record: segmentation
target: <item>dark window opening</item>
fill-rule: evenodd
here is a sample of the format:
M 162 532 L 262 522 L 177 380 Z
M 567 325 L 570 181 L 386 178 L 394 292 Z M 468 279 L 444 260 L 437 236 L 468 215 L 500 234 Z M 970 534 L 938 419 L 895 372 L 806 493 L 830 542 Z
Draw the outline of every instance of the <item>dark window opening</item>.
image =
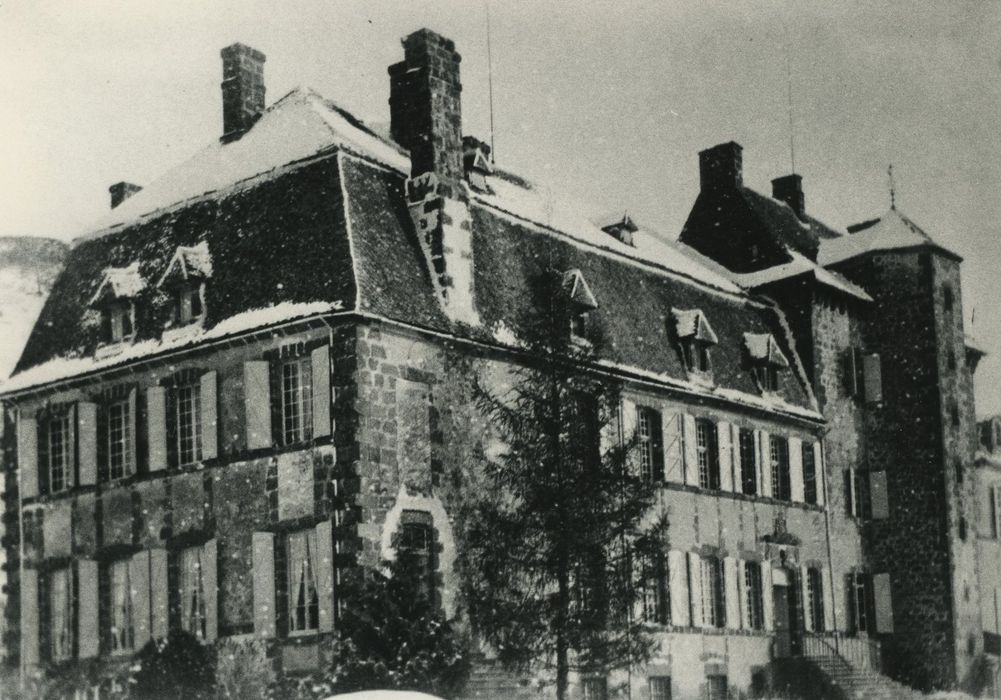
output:
M 650 700 L 672 700 L 671 680 L 671 676 L 654 676 L 649 678 L 649 692 Z
M 764 607 L 761 563 L 748 561 L 744 565 L 745 582 L 744 580 L 745 592 L 744 601 L 748 622 L 751 629 L 760 630 L 764 628 Z
M 804 488 L 804 499 L 806 503 L 813 504 L 817 504 L 817 478 L 814 447 L 813 443 L 802 443 L 802 457 Z
M 729 696 L 728 693 L 728 681 L 726 675 L 707 675 L 706 680 L 706 700 L 727 700 Z
M 774 364 L 766 363 L 760 363 L 754 366 L 754 375 L 762 391 L 777 391 L 779 388 L 779 370 Z
M 850 599 L 850 606 L 852 627 L 854 632 L 873 632 L 873 617 L 874 605 L 871 582 L 869 575 L 862 572 L 848 573 L 848 588 Z
M 791 500 L 791 473 L 789 459 L 788 441 L 784 437 L 770 436 L 770 450 L 773 497 L 783 500 Z
M 755 448 L 755 439 L 754 432 L 749 429 L 741 429 L 739 435 L 739 445 L 741 462 L 742 484 L 742 490 L 744 494 L 753 495 L 757 493 L 757 451 Z
M 807 588 L 808 600 L 806 601 L 807 614 L 809 615 L 813 631 L 824 631 L 824 624 L 825 613 L 824 609 L 822 575 L 821 569 L 812 567 L 807 570 Z
M 642 611 L 643 621 L 650 623 L 663 625 L 670 624 L 670 608 L 667 569 L 665 558 L 662 554 L 658 553 L 645 558 L 642 574 Z
M 711 421 L 701 419 L 696 421 L 696 448 L 699 471 L 699 484 L 701 488 L 715 490 L 720 488 L 720 470 L 716 428 L 716 424 Z
M 945 311 L 952 311 L 954 302 L 953 293 L 951 286 L 947 284 L 943 286 L 943 305 Z
M 406 558 L 406 562 L 412 569 L 419 587 L 418 592 L 428 601 L 433 601 L 435 588 L 434 553 L 433 549 L 434 539 L 434 534 L 429 515 L 425 513 L 412 513 L 414 521 L 402 523 L 398 550 L 401 556 Z
M 641 407 L 638 411 L 637 437 L 640 451 L 641 473 L 644 479 L 651 481 L 663 480 L 664 464 L 663 436 L 661 415 L 659 411 L 651 408 Z
M 688 338 L 682 344 L 685 363 L 688 370 L 692 372 L 709 373 L 711 370 L 711 362 L 710 343 L 698 340 L 694 338 Z

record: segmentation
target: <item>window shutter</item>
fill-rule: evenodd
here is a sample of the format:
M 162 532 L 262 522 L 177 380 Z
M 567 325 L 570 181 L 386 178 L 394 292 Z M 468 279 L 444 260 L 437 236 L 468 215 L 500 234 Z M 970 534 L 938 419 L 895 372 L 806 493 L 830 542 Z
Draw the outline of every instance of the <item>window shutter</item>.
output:
M 665 467 L 665 480 L 674 483 L 685 483 L 683 424 L 683 414 L 672 414 L 667 416 L 664 422 L 664 445 Z
M 741 614 L 739 569 L 736 558 L 724 557 L 723 562 L 724 584 L 726 611 L 726 626 L 731 629 L 741 629 Z
M 790 500 L 797 502 L 805 502 L 804 487 L 804 480 L 802 454 L 802 440 L 791 436 L 788 441 L 790 477 Z
M 312 380 L 312 401 L 313 437 L 329 436 L 331 432 L 331 401 L 329 345 L 323 345 L 311 350 Z
M 691 613 L 691 625 L 694 627 L 704 627 L 703 604 L 703 587 L 701 562 L 701 558 L 699 554 L 694 552 L 687 553 L 689 586 Z
M 871 516 L 874 519 L 884 519 L 889 517 L 889 505 L 887 475 L 886 471 L 869 471 L 870 488 L 869 492 Z
M 699 471 L 697 453 L 696 422 L 694 416 L 685 414 L 683 417 L 683 441 L 685 473 L 685 483 L 690 485 L 699 486 Z
M 77 403 L 72 403 L 67 410 L 67 422 L 68 430 L 67 437 L 69 448 L 69 460 L 65 477 L 65 484 L 64 488 L 69 489 L 73 488 L 76 484 L 76 468 L 79 462 L 79 452 L 77 440 Z
M 733 479 L 733 491 L 739 493 L 743 493 L 743 474 L 740 445 L 740 430 L 739 426 L 735 424 L 731 424 L 731 437 L 730 441 Z
M 150 617 L 150 557 L 148 549 L 134 554 L 129 563 L 129 577 L 131 588 L 132 612 L 132 623 L 134 638 L 134 650 L 139 651 L 150 639 L 151 632 Z
M 217 388 L 217 374 L 214 370 L 203 373 L 200 379 L 201 409 L 201 436 L 202 460 L 208 460 L 218 457 L 218 411 Z
M 636 440 L 636 434 L 638 423 L 638 408 L 634 401 L 623 398 L 621 412 L 622 422 L 622 436 L 623 444 L 630 448 L 625 456 L 625 462 L 624 467 L 629 475 L 639 475 L 641 462 L 640 449 Z
M 660 411 L 654 410 L 650 410 L 650 417 L 651 422 L 650 429 L 650 435 L 653 457 L 652 471 L 654 480 L 659 481 L 664 480 L 665 470 L 662 417 Z
M 78 449 L 79 485 L 84 486 L 95 484 L 97 479 L 97 404 L 88 402 L 80 402 L 77 409 L 78 433 Z
M 315 566 L 316 570 L 317 588 L 319 599 L 319 632 L 326 632 L 334 631 L 335 603 L 332 522 L 328 519 L 316 524 L 316 539 L 317 553 Z
M 38 664 L 40 647 L 39 640 L 39 585 L 38 572 L 33 569 L 22 569 L 20 580 L 20 618 L 21 652 L 22 660 L 25 665 L 30 667 Z
M 248 450 L 255 450 L 267 448 L 272 445 L 272 430 L 270 373 L 269 362 L 265 361 L 246 361 L 244 365 L 244 397 L 246 420 L 246 438 Z
M 129 391 L 128 398 L 129 421 L 131 445 L 129 445 L 128 456 L 129 461 L 127 465 L 130 474 L 138 474 L 138 456 L 139 434 L 138 411 L 138 391 L 135 387 Z M 103 433 L 100 429 L 100 413 L 99 411 L 98 426 L 98 442 L 100 443 Z
M 147 429 L 149 455 L 148 464 L 149 471 L 157 471 L 165 469 L 167 465 L 166 414 L 166 391 L 164 387 L 155 386 L 147 389 L 147 413 L 148 431 Z
M 850 468 L 844 471 L 845 479 L 845 493 L 847 514 L 854 517 L 858 517 L 857 500 L 855 486 L 855 468 Z
M 20 473 L 20 487 L 22 499 L 37 496 L 39 491 L 38 470 L 38 428 L 36 418 L 19 412 L 17 426 L 17 446 L 18 462 Z
M 206 641 L 210 643 L 215 641 L 218 636 L 218 617 L 217 540 L 214 538 L 209 540 L 203 545 L 201 562 L 202 568 L 202 579 L 205 601 L 206 629 L 205 633 Z
M 859 352 L 857 347 L 850 347 L 846 349 L 844 357 L 844 381 L 846 394 L 851 397 L 857 396 L 860 392 L 859 377 L 860 370 L 859 366 Z
M 875 574 L 872 579 L 873 586 L 876 632 L 881 633 L 890 633 L 894 632 L 890 574 L 886 573 Z
M 616 448 L 620 445 L 619 436 L 619 426 L 624 408 L 621 402 L 617 410 L 611 410 L 607 420 L 600 426 L 600 438 L 599 447 L 601 456 L 603 460 Z
M 830 569 L 826 566 L 821 566 L 821 577 L 823 593 L 824 621 L 824 629 L 827 631 L 834 631 L 834 599 L 832 587 L 833 583 Z
M 741 627 L 744 629 L 751 629 L 750 608 L 751 603 L 750 598 L 750 592 L 747 585 L 747 563 L 743 560 L 737 560 L 738 587 L 740 591 L 740 611 Z
M 78 652 L 79 658 L 91 658 L 99 655 L 100 639 L 99 630 L 98 565 L 96 561 L 82 559 L 77 561 L 78 602 L 77 607 Z
M 167 638 L 169 630 L 169 599 L 167 550 L 162 548 L 151 549 L 149 553 L 150 563 L 150 602 L 151 636 L 155 639 Z
M 774 630 L 773 607 L 772 572 L 771 563 L 766 560 L 761 563 L 762 593 L 762 604 L 764 629 L 769 631 Z
M 863 363 L 865 397 L 866 403 L 878 403 L 882 401 L 882 392 L 881 363 L 879 354 L 869 354 L 864 356 Z
M 822 460 L 823 455 L 821 447 L 821 443 L 818 441 L 813 443 L 815 474 L 817 505 L 824 506 L 826 501 L 826 496 L 825 492 L 826 484 L 826 470 Z
M 687 572 L 687 563 L 685 553 L 680 551 L 670 550 L 668 554 L 668 569 L 671 611 L 671 623 L 675 626 L 688 626 L 690 622 L 690 617 Z
M 717 424 L 717 440 L 719 461 L 720 477 L 720 489 L 724 491 L 736 491 L 733 476 L 733 464 L 731 436 L 731 425 L 726 422 L 721 422 Z
M 269 532 L 254 532 L 252 538 L 253 562 L 253 583 L 254 629 L 255 635 L 259 637 L 274 637 L 276 632 L 275 564 L 274 555 L 274 535 Z
M 771 438 L 769 433 L 765 431 L 759 431 L 759 444 L 761 457 L 759 461 L 760 467 L 760 473 L 761 495 L 768 497 L 773 496 L 771 447 Z
M 800 586 L 800 598 L 802 602 L 804 627 L 807 632 L 814 631 L 812 608 L 813 605 L 811 600 L 809 582 L 809 567 L 805 566 L 800 566 L 799 572 Z
M 1001 538 L 1001 487 L 997 486 L 992 488 L 993 520 L 993 536 L 997 539 Z

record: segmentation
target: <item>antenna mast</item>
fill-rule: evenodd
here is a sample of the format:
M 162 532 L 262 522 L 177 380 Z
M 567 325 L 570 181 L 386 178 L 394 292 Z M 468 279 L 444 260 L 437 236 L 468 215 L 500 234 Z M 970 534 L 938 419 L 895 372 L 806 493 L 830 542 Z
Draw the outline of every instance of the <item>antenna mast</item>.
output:
M 889 190 L 891 202 L 891 210 L 895 210 L 895 184 L 893 172 L 893 167 L 891 163 L 888 167 Z
M 791 165 L 791 172 L 796 173 L 795 160 L 794 131 L 793 96 L 791 74 L 791 57 L 790 59 L 791 50 L 787 32 L 786 52 L 787 84 L 788 113 L 789 121 L 789 138 Z
M 489 0 L 485 0 L 486 16 L 487 49 L 488 59 L 488 83 L 489 105 L 490 131 L 490 145 L 491 151 L 490 155 L 491 163 L 495 163 L 494 122 L 494 105 L 493 100 L 492 67 L 491 33 L 490 14 L 490 7 Z

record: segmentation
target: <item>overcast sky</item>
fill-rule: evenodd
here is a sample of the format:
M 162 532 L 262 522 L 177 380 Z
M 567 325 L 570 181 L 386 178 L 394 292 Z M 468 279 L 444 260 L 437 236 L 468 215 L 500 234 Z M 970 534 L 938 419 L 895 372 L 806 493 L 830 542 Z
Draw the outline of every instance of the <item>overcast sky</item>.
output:
M 697 151 L 731 138 L 744 145 L 745 183 L 770 194 L 770 179 L 791 171 L 787 62 L 791 72 L 796 169 L 803 177 L 808 211 L 836 228 L 883 213 L 889 205 L 886 165 L 895 166 L 898 207 L 940 241 L 963 255 L 966 326 L 995 356 L 983 362 L 977 376 L 978 413 L 1001 412 L 1001 308 L 997 275 L 1001 256 L 1001 42 L 1001 4 L 948 2 L 820 3 L 802 2 L 541 2 L 496 0 L 491 8 L 497 163 L 601 208 L 627 210 L 642 223 L 676 238 L 698 191 Z M 297 85 L 310 86 L 370 121 L 388 121 L 388 65 L 403 57 L 399 37 L 425 25 L 454 39 L 462 56 L 464 131 L 485 138 L 489 132 L 485 4 L 479 1 L 238 1 L 0 0 L 0 235 L 46 235 L 68 240 L 84 232 L 108 207 L 107 185 L 119 180 L 147 183 L 221 133 L 219 48 L 239 40 L 267 53 L 265 73 L 269 104 Z

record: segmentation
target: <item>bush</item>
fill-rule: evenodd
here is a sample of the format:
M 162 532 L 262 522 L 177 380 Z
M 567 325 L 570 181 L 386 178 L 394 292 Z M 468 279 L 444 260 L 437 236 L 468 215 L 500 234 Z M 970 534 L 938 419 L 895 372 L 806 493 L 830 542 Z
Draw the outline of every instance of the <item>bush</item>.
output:
M 146 644 L 138 654 L 131 679 L 131 698 L 138 700 L 207 700 L 215 696 L 215 665 L 212 653 L 191 634 L 183 631 L 173 631 L 166 639 L 152 640 Z

